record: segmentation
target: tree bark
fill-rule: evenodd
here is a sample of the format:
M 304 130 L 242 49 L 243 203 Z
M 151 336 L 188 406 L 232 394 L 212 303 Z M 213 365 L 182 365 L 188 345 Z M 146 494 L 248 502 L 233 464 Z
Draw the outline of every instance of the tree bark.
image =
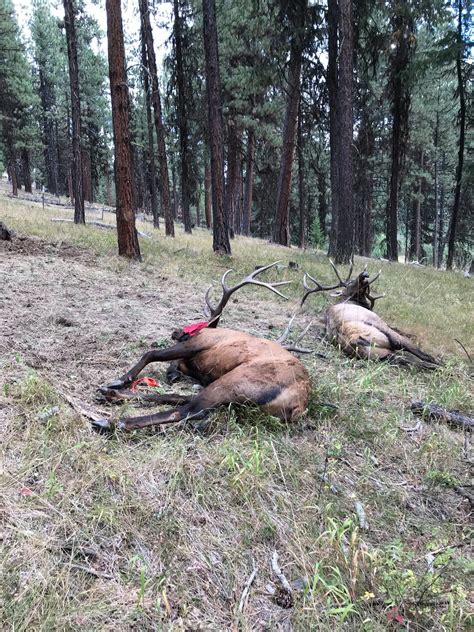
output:
M 254 164 L 255 144 L 255 134 L 253 130 L 249 128 L 247 135 L 246 173 L 242 218 L 242 231 L 243 235 L 250 236 L 251 216 L 253 197 Z
M 147 0 L 140 0 L 140 12 L 142 17 L 146 43 L 146 48 L 149 74 L 151 79 L 151 100 L 154 112 L 154 118 L 157 140 L 158 155 L 160 178 L 160 189 L 162 208 L 165 220 L 165 231 L 167 236 L 174 236 L 174 225 L 170 200 L 170 192 L 168 168 L 168 163 L 165 140 L 165 132 L 162 117 L 161 103 L 153 38 L 149 14 L 149 9 Z
M 439 111 L 437 108 L 436 115 L 436 119 L 434 135 L 434 150 L 435 154 L 434 159 L 434 196 L 435 216 L 433 234 L 433 266 L 437 268 L 439 267 L 439 230 L 440 224 L 439 201 L 439 187 L 438 164 L 438 154 L 439 132 Z M 438 94 L 438 107 L 439 105 L 439 92 Z
M 223 130 L 220 75 L 216 19 L 215 0 L 202 0 L 203 14 L 203 28 L 206 70 L 206 82 L 208 106 L 208 128 L 211 159 L 212 201 L 213 213 L 213 250 L 217 253 L 231 255 L 228 227 L 228 219 L 224 203 L 224 159 Z
M 159 229 L 159 216 L 156 181 L 156 167 L 154 151 L 153 125 L 149 75 L 148 64 L 145 29 L 145 20 L 142 13 L 143 9 L 148 10 L 146 3 L 140 2 L 139 11 L 140 9 L 141 26 L 140 30 L 141 42 L 142 70 L 143 85 L 145 94 L 146 124 L 147 126 L 147 143 L 148 183 L 150 194 L 150 200 L 154 227 Z
M 303 141 L 301 113 L 301 101 L 300 99 L 298 119 L 298 141 L 297 145 L 298 159 L 298 192 L 299 214 L 299 248 L 305 248 L 305 211 L 304 188 L 304 171 L 303 148 Z
M 19 196 L 18 195 L 18 183 L 17 179 L 15 162 L 14 158 L 11 158 L 9 164 L 8 169 L 8 173 L 11 181 L 12 187 L 12 195 L 15 197 Z
M 353 255 L 354 226 L 353 205 L 353 170 L 352 157 L 353 123 L 353 41 L 352 14 L 352 0 L 339 0 L 339 10 L 340 40 L 338 78 L 338 103 L 339 143 L 338 161 L 339 183 L 338 219 L 335 260 L 336 264 L 349 262 Z
M 22 170 L 24 186 L 26 192 L 32 193 L 32 188 L 31 171 L 29 151 L 24 147 L 21 154 Z
M 329 256 L 335 256 L 337 247 L 337 242 L 339 207 L 339 180 L 338 157 L 339 138 L 338 113 L 338 52 L 339 10 L 337 0 L 328 0 L 327 25 L 328 23 L 328 56 L 327 79 L 329 102 L 330 156 L 331 210 L 331 222 L 329 238 Z
M 277 192 L 276 211 L 272 234 L 272 241 L 285 246 L 290 246 L 289 223 L 289 205 L 293 162 L 296 139 L 297 124 L 300 95 L 301 68 L 304 43 L 304 38 L 303 34 L 305 22 L 305 15 L 307 7 L 307 0 L 294 0 L 295 5 L 292 9 L 293 17 L 293 27 L 294 31 L 290 47 L 290 55 L 288 75 L 288 97 L 283 134 L 282 150 Z
M 75 224 L 85 224 L 85 219 L 83 185 L 83 176 L 81 146 L 81 107 L 79 87 L 79 73 L 77 51 L 77 43 L 75 23 L 75 13 L 76 11 L 75 0 L 63 0 L 65 15 L 65 25 L 68 55 L 71 99 L 72 133 L 72 174 L 74 194 L 74 203 L 75 207 L 74 220 Z
M 206 159 L 205 166 L 205 178 L 204 182 L 205 192 L 205 209 L 206 227 L 211 230 L 212 224 L 212 213 L 211 190 L 211 172 L 209 163 Z
M 191 195 L 190 188 L 189 147 L 188 118 L 187 113 L 185 83 L 183 54 L 182 47 L 181 19 L 179 13 L 179 0 L 174 0 L 174 36 L 175 44 L 177 88 L 178 106 L 177 110 L 180 147 L 181 175 L 181 205 L 185 233 L 192 233 L 190 210 L 190 199 Z
M 462 76 L 462 62 L 464 45 L 462 34 L 462 0 L 458 0 L 458 28 L 456 66 L 460 107 L 459 112 L 459 140 L 458 161 L 456 171 L 455 195 L 449 230 L 448 251 L 446 266 L 448 270 L 452 270 L 455 251 L 456 235 L 458 220 L 461 195 L 461 189 L 463 170 L 464 157 L 465 135 L 466 104 L 465 93 L 465 88 Z
M 410 87 L 406 73 L 410 63 L 411 51 L 413 44 L 413 19 L 409 13 L 410 9 L 396 10 L 393 20 L 393 25 L 396 48 L 392 62 L 392 74 L 391 81 L 393 94 L 392 99 L 392 136 L 390 193 L 387 207 L 386 230 L 387 256 L 389 260 L 398 261 L 398 215 L 399 193 L 401 181 L 401 172 L 408 132 L 408 123 L 411 97 Z
M 121 0 L 106 0 L 108 51 L 110 85 L 115 154 L 116 208 L 118 243 L 119 254 L 133 259 L 141 259 L 140 251 L 135 223 L 135 216 L 133 206 L 132 177 L 132 155 L 130 138 L 129 115 L 129 100 L 127 80 L 125 68 L 125 56 L 121 8 Z
M 55 195 L 59 193 L 58 186 L 58 171 L 57 148 L 58 142 L 56 129 L 52 116 L 55 106 L 55 100 L 53 88 L 45 78 L 41 67 L 39 73 L 41 108 L 43 115 L 42 125 L 44 150 L 43 150 L 46 172 L 46 182 L 47 190 Z
M 235 219 L 238 172 L 239 148 L 236 125 L 234 120 L 230 117 L 228 124 L 228 153 L 227 166 L 226 201 L 226 207 L 228 211 L 229 234 L 231 238 L 234 238 L 234 223 Z

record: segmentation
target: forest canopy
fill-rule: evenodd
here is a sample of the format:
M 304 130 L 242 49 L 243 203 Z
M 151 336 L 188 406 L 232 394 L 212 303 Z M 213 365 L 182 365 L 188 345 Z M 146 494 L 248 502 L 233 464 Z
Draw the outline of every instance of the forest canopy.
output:
M 130 222 L 138 212 L 149 216 L 157 229 L 163 217 L 167 236 L 173 236 L 176 221 L 188 232 L 199 226 L 214 230 L 214 251 L 229 253 L 234 235 L 253 235 L 282 244 L 325 249 L 341 263 L 355 254 L 410 260 L 441 266 L 469 266 L 472 259 L 474 176 L 472 113 L 472 39 L 470 0 L 397 2 L 281 0 L 175 0 L 166 4 L 151 0 L 92 2 L 85 0 L 33 0 L 27 21 L 18 15 L 13 0 L 0 0 L 0 168 L 7 173 L 14 195 L 35 189 L 76 201 L 75 221 L 84 222 L 80 200 L 116 206 L 119 225 L 127 195 L 119 181 L 117 144 L 118 122 L 113 123 L 112 74 L 121 64 L 111 43 L 112 14 L 120 8 L 126 13 L 122 35 L 125 45 L 123 102 L 128 110 L 125 138 L 131 149 L 120 155 L 131 163 Z M 166 39 L 165 53 L 157 45 L 157 38 Z

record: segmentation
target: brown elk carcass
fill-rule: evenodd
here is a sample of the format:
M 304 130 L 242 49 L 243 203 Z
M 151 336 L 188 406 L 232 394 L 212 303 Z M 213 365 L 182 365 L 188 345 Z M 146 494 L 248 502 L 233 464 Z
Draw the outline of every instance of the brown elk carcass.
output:
M 265 412 L 286 421 L 294 421 L 306 411 L 310 389 L 310 380 L 304 365 L 290 353 L 290 349 L 302 351 L 289 345 L 286 349 L 279 342 L 259 338 L 247 333 L 225 328 L 216 328 L 222 312 L 231 295 L 242 286 L 251 284 L 267 288 L 282 296 L 277 287 L 288 282 L 266 283 L 255 278 L 276 264 L 271 264 L 256 270 L 237 285 L 229 288 L 226 284 L 227 270 L 222 279 L 222 298 L 214 309 L 209 302 L 209 289 L 206 295 L 209 321 L 188 326 L 171 334 L 176 343 L 169 348 L 148 351 L 123 377 L 99 389 L 103 396 L 110 401 L 133 398 L 133 394 L 125 388 L 133 383 L 145 366 L 152 362 L 172 362 L 166 374 L 171 383 L 180 374 L 190 376 L 205 387 L 194 396 L 172 395 L 142 395 L 142 399 L 162 404 L 179 404 L 176 408 L 138 417 L 121 419 L 117 424 L 118 429 L 130 430 L 191 419 L 202 419 L 212 410 L 222 405 L 233 403 L 239 404 L 250 403 L 260 406 Z M 94 426 L 99 429 L 107 429 L 112 426 L 108 420 L 94 421 Z
M 330 262 L 339 281 L 332 285 L 323 285 L 306 272 L 303 283 L 306 291 L 301 302 L 302 306 L 310 294 L 326 291 L 332 291 L 331 296 L 337 296 L 339 300 L 336 304 L 330 306 L 324 311 L 323 322 L 327 337 L 347 355 L 364 359 L 377 359 L 404 365 L 412 365 L 427 369 L 434 369 L 440 366 L 439 362 L 432 356 L 418 348 L 405 334 L 390 326 L 373 311 L 375 301 L 384 295 L 372 296 L 370 286 L 378 279 L 380 272 L 371 280 L 366 269 L 351 281 L 352 264 L 347 278 L 342 279 L 332 261 Z M 315 284 L 310 287 L 309 282 Z

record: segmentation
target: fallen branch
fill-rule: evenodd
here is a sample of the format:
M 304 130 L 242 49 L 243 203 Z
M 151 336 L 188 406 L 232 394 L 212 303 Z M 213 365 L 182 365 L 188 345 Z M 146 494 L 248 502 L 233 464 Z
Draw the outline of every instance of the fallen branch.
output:
M 461 341 L 455 338 L 454 337 L 454 341 L 458 343 L 461 347 L 465 353 L 470 362 L 472 363 L 472 361 L 473 361 L 471 356 L 464 345 Z
M 290 584 L 278 564 L 278 554 L 276 550 L 273 553 L 271 561 L 271 566 L 273 571 L 280 583 L 280 589 L 274 598 L 280 607 L 289 608 L 293 606 L 293 592 Z
M 257 573 L 257 568 L 255 565 L 252 572 L 247 580 L 242 593 L 239 604 L 238 609 L 238 613 L 242 613 L 245 607 L 247 601 L 250 588 L 254 580 Z
M 102 222 L 96 221 L 89 221 L 85 223 L 88 227 L 89 225 L 112 230 L 116 230 L 116 226 Z M 55 222 L 70 223 L 74 223 L 74 219 L 64 218 L 51 218 L 51 221 Z M 150 235 L 141 231 L 137 230 L 137 234 L 141 237 L 150 238 Z
M 98 578 L 111 579 L 113 579 L 113 576 L 107 573 L 101 572 L 89 567 L 77 564 L 68 564 L 69 568 L 82 571 L 92 575 Z
M 64 398 L 73 409 L 82 416 L 90 420 L 95 421 L 103 420 L 107 413 L 100 413 L 96 412 L 93 408 L 86 404 L 82 402 L 78 401 L 69 395 L 65 392 L 56 388 L 56 389 L 61 397 Z
M 450 425 L 460 427 L 471 430 L 474 428 L 474 419 L 456 410 L 447 410 L 435 404 L 426 404 L 420 401 L 415 401 L 411 403 L 411 410 L 414 414 L 422 417 L 426 419 L 430 419 L 438 421 L 442 421 Z

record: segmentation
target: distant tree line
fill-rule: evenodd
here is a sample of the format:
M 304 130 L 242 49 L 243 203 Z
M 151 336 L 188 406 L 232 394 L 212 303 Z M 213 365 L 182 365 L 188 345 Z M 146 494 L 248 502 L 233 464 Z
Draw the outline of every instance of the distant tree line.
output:
M 126 36 L 128 47 L 125 53 L 120 0 L 107 0 L 108 61 L 98 45 L 104 36 L 82 0 L 63 0 L 64 13 L 59 18 L 48 0 L 33 0 L 29 40 L 21 38 L 12 0 L 0 0 L 0 161 L 8 174 L 14 196 L 21 187 L 30 192 L 34 183 L 56 195 L 66 195 L 75 200 L 75 222 L 84 222 L 84 200 L 116 205 L 119 226 L 129 234 L 119 251 L 127 256 L 140 257 L 134 222 L 136 211 L 148 212 L 156 228 L 163 217 L 165 234 L 173 237 L 178 220 L 189 234 L 198 226 L 214 230 L 213 250 L 230 255 L 234 235 L 253 235 L 286 245 L 310 246 L 327 249 L 337 262 L 347 262 L 353 254 L 412 260 L 450 267 L 465 264 L 472 255 L 474 236 L 473 222 L 474 174 L 472 118 L 472 43 L 469 39 L 471 0 L 441 0 L 387 3 L 376 0 L 328 0 L 327 4 L 304 0 L 173 0 L 169 23 L 170 45 L 163 67 L 158 67 L 153 32 L 159 4 L 149 0 L 135 0 L 140 29 Z

